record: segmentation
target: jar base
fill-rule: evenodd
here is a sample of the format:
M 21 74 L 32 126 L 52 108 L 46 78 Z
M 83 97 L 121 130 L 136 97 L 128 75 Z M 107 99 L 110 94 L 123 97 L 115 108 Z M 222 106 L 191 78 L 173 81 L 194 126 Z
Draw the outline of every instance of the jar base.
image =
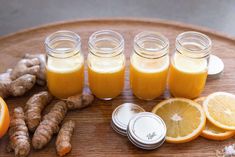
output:
M 141 100 L 150 101 L 156 99 L 158 97 L 148 99 L 137 96 L 134 94 L 133 93 L 134 96 Z
M 98 98 L 97 96 L 98 99 L 108 101 L 114 99 L 112 98 Z
M 191 97 L 189 96 L 181 96 L 183 95 L 180 96 L 176 94 L 175 96 L 171 91 L 170 93 L 171 97 L 176 98 L 184 98 L 193 100 L 199 97 L 200 97 L 201 94 L 200 94 L 196 96 Z

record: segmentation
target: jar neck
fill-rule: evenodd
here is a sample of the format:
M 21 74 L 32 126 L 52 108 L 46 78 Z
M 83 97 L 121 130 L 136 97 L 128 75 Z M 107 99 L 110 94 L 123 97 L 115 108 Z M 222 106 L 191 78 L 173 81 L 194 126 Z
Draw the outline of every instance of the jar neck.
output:
M 134 53 L 138 54 L 141 57 L 149 59 L 156 59 L 161 58 L 167 55 L 168 55 L 169 47 L 169 43 L 168 39 L 164 36 L 158 33 L 154 32 L 150 32 L 144 31 L 146 32 L 142 32 L 136 35 L 134 39 Z
M 114 57 L 119 55 L 123 53 L 124 47 L 124 40 L 121 34 L 111 30 L 103 30 L 95 32 L 90 36 L 88 44 L 89 48 L 89 52 L 98 57 L 106 57 L 104 58 Z
M 189 31 L 190 32 L 185 32 L 178 35 L 176 39 L 176 52 L 186 57 L 194 59 L 208 58 L 210 54 L 212 45 L 212 43 L 209 37 L 201 33 L 197 32 Z
M 48 36 L 45 40 L 45 45 L 48 56 L 58 58 L 68 58 L 78 54 L 79 52 L 80 54 L 81 47 L 81 43 L 80 36 L 77 34 L 71 31 L 68 31 L 64 30 L 62 31 L 58 31 Z

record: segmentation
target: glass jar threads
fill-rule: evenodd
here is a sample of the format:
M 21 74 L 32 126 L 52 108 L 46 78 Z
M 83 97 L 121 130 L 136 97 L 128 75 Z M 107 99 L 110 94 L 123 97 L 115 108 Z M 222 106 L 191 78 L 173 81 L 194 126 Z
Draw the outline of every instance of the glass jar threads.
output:
M 93 94 L 100 99 L 109 100 L 119 95 L 122 91 L 124 86 L 125 66 L 125 57 L 123 53 L 124 49 L 124 40 L 122 36 L 118 33 L 110 30 L 102 30 L 94 33 L 90 36 L 88 44 L 89 48 L 89 52 L 87 60 L 88 66 L 88 77 L 89 87 Z
M 79 35 L 73 32 L 69 31 L 58 31 L 48 36 L 45 41 L 45 45 L 47 53 L 47 73 L 46 71 L 47 79 L 47 85 L 50 92 L 55 96 L 59 98 L 66 98 L 70 96 L 75 94 L 82 93 L 83 89 L 84 75 L 84 58 L 81 52 L 81 43 Z
M 167 38 L 160 34 L 155 32 L 142 32 L 135 36 L 134 41 L 134 49 L 130 59 L 130 86 L 134 95 L 141 99 L 147 100 L 151 100 L 161 95 L 164 91 L 166 86 L 167 76 L 169 64 L 169 57 L 168 53 L 169 49 L 169 42 Z
M 178 97 L 183 97 L 191 99 L 195 98 L 199 96 L 203 90 L 206 82 L 209 57 L 210 56 L 212 43 L 209 37 L 201 33 L 189 31 L 178 35 L 176 39 L 176 49 L 174 54 L 171 59 L 171 64 L 169 72 L 169 83 L 168 81 L 170 91 L 173 96 Z

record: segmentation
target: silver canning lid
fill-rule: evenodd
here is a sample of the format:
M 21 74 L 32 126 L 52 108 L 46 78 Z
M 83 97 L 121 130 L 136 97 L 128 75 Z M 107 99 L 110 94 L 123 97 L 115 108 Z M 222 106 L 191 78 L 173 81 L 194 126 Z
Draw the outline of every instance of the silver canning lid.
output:
M 159 147 L 164 143 L 166 134 L 166 126 L 164 122 L 160 117 L 153 113 L 149 112 L 141 112 L 143 113 L 139 113 L 132 118 L 129 123 L 127 131 L 127 135 L 130 141 L 136 146 L 143 149 L 151 150 Z
M 219 77 L 222 73 L 224 69 L 224 64 L 222 60 L 218 57 L 214 55 L 210 55 L 208 70 L 208 78 L 211 79 L 219 78 Z
M 126 136 L 127 127 L 129 122 L 132 117 L 141 112 L 145 112 L 145 110 L 139 106 L 135 104 L 131 103 L 125 103 L 119 106 L 114 110 L 112 114 L 112 118 L 111 125 L 114 130 L 118 133 L 122 135 Z

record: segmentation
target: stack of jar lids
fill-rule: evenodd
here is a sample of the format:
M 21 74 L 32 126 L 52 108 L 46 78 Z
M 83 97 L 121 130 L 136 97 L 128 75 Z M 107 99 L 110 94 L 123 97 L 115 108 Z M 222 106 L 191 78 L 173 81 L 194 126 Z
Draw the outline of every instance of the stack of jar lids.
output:
M 127 127 L 129 122 L 132 117 L 141 112 L 144 112 L 145 110 L 139 106 L 135 104 L 129 103 L 125 103 L 119 106 L 113 111 L 112 116 L 112 120 L 111 125 L 114 130 L 120 134 L 126 136 L 127 134 Z
M 145 112 L 145 110 L 139 106 L 135 104 L 129 103 L 124 103 L 116 108 L 113 112 L 112 115 L 112 120 L 111 125 L 114 130 L 118 133 L 125 136 L 128 136 L 128 139 L 136 146 L 143 149 L 151 150 L 159 147 L 164 143 L 166 134 L 166 126 L 163 120 L 158 116 L 153 113 L 149 112 Z

